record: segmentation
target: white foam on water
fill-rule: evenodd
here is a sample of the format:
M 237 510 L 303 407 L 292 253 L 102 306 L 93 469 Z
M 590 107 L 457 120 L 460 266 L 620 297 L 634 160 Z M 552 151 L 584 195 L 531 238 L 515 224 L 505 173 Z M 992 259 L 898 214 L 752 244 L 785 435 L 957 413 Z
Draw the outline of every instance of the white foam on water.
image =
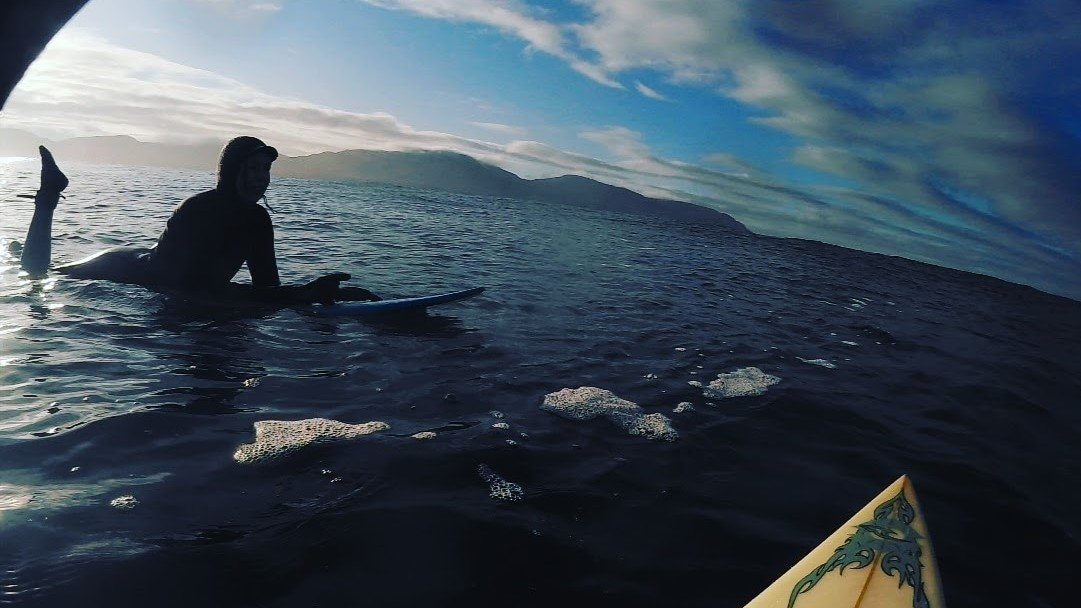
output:
M 610 391 L 594 387 L 582 387 L 575 389 L 566 388 L 557 392 L 546 395 L 540 408 L 572 420 L 588 420 L 601 416 L 622 427 L 630 434 L 669 441 L 673 441 L 678 438 L 678 433 L 671 425 L 669 419 L 661 414 L 645 414 L 641 407 L 632 402 L 619 398 Z
M 654 413 L 636 416 L 615 412 L 609 418 L 623 426 L 631 435 L 642 436 L 651 439 L 659 439 L 670 442 L 678 439 L 678 433 L 671 425 L 670 419 L 659 413 Z
M 546 395 L 540 408 L 571 420 L 587 420 L 602 416 L 606 416 L 613 412 L 620 412 L 630 414 L 641 414 L 641 408 L 636 404 L 618 397 L 608 390 L 592 387 L 582 387 L 575 389 L 567 388 Z
M 859 311 L 872 301 L 872 300 L 868 298 L 864 299 L 858 298 L 850 298 L 850 303 L 844 306 L 848 309 L 852 311 Z
M 831 369 L 836 368 L 835 364 L 825 359 L 807 359 L 797 356 L 796 358 L 802 362 L 827 368 Z
M 503 422 L 499 422 L 491 425 L 491 428 L 495 429 L 504 430 L 509 430 L 510 426 L 508 423 Z
M 845 340 L 847 341 L 842 341 L 842 345 L 843 344 L 851 346 L 858 346 L 858 343 L 857 343 L 853 341 L 849 341 Z
M 338 421 L 320 418 L 293 421 L 266 420 L 254 422 L 255 442 L 250 444 L 243 444 L 237 448 L 233 456 L 234 460 L 239 463 L 253 463 L 273 459 L 295 451 L 313 443 L 346 440 L 389 429 L 389 424 L 376 421 L 359 424 L 350 424 Z
M 499 411 L 493 410 L 489 412 L 489 415 L 495 418 L 499 419 L 504 418 L 504 414 Z
M 132 495 L 122 495 L 110 501 L 110 506 L 122 510 L 133 510 L 138 504 L 138 500 Z
M 504 479 L 497 474 L 487 464 L 480 464 L 477 470 L 482 480 L 489 484 L 490 495 L 493 499 L 511 502 L 520 500 L 523 496 L 523 491 L 520 485 L 508 481 Z
M 679 402 L 673 410 L 673 413 L 684 413 L 690 411 L 694 411 L 695 408 L 691 402 Z
M 721 374 L 707 386 L 703 388 L 703 395 L 707 398 L 720 399 L 724 398 L 760 395 L 766 392 L 767 388 L 780 382 L 781 378 L 764 373 L 758 367 L 750 367 L 737 370 L 733 372 Z
M 411 437 L 418 440 L 428 440 L 433 439 L 437 436 L 435 432 L 427 431 L 414 433 Z

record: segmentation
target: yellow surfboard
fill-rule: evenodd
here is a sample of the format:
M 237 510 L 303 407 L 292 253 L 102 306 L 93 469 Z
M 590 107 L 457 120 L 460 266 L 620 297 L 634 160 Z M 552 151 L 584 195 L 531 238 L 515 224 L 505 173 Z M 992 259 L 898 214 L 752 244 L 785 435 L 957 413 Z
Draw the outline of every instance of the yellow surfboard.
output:
M 746 608 L 945 608 L 940 580 L 927 527 L 913 487 L 907 476 L 902 476 L 869 503 L 815 549 L 744 607 Z

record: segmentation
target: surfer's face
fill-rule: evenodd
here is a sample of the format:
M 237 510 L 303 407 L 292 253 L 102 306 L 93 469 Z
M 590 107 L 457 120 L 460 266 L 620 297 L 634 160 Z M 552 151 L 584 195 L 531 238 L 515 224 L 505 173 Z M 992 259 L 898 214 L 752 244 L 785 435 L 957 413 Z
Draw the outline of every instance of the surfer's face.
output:
M 237 176 L 236 191 L 239 198 L 245 202 L 257 202 L 265 193 L 269 185 L 272 156 L 266 152 L 260 152 L 246 158 Z

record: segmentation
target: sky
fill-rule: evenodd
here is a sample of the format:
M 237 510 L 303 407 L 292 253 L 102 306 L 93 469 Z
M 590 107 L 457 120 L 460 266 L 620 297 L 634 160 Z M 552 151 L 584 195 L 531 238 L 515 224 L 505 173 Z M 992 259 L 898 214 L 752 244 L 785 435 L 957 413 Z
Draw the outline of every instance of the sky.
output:
M 91 0 L 34 63 L 0 114 L 0 126 L 28 130 L 48 138 L 125 134 L 156 142 L 221 141 L 240 133 L 260 136 L 290 156 L 357 148 L 394 150 L 435 149 L 461 151 L 529 178 L 577 173 L 654 196 L 689 201 L 722 210 L 761 234 L 805 238 L 979 272 L 1081 300 L 1081 70 L 1081 4 L 1075 0 L 1033 2 L 890 0 L 560 0 Z

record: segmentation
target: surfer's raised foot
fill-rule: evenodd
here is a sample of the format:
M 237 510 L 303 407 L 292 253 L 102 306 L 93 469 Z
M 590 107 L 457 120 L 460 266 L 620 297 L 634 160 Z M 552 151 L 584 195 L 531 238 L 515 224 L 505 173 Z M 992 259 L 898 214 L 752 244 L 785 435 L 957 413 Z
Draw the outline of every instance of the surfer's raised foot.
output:
M 69 180 L 60 169 L 50 151 L 43 146 L 39 146 L 39 152 L 41 156 L 41 185 L 35 197 L 35 203 L 39 205 L 46 205 L 50 207 L 55 207 L 63 190 L 68 186 Z

